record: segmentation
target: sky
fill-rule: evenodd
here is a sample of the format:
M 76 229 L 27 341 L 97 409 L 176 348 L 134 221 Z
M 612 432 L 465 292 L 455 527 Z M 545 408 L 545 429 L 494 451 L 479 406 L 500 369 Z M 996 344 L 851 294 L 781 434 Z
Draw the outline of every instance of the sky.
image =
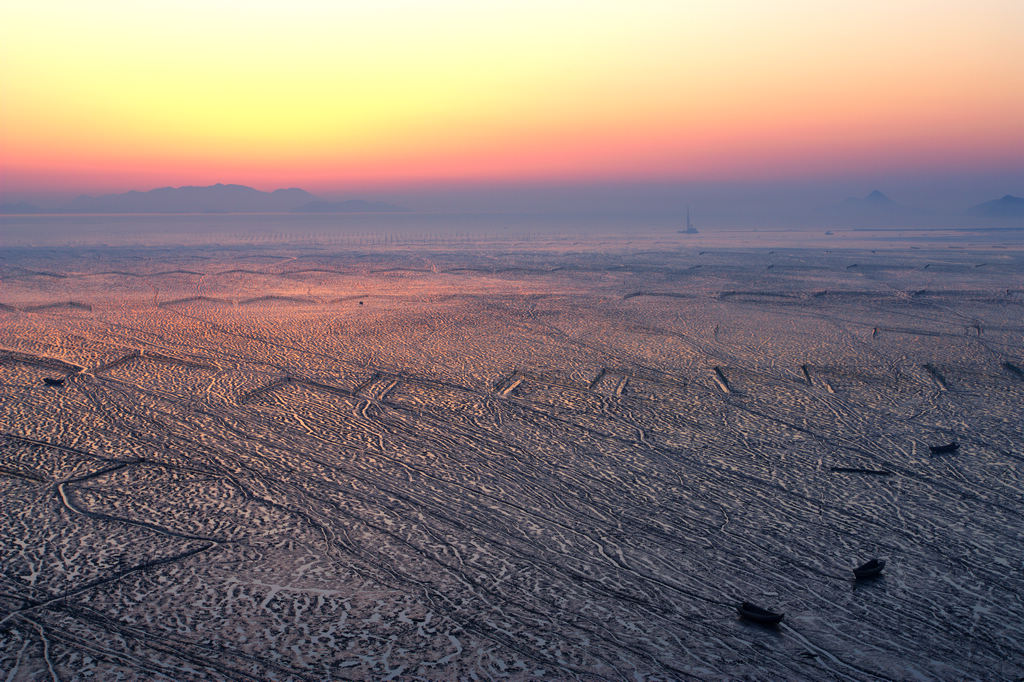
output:
M 0 191 L 5 197 L 111 192 L 184 184 L 241 183 L 263 189 L 296 186 L 327 195 L 427 186 L 721 183 L 753 184 L 881 177 L 992 177 L 1009 189 L 1024 176 L 1024 6 L 1020 0 L 855 0 L 578 1 L 380 0 L 369 2 L 178 0 L 173 2 L 0 0 Z

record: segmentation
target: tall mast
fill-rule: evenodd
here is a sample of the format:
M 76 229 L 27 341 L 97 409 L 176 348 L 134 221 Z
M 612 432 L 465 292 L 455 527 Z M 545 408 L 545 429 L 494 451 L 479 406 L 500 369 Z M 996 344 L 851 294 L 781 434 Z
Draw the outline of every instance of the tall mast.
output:
M 698 232 L 691 222 L 690 207 L 691 206 L 687 205 L 686 210 L 686 226 L 685 230 L 680 230 L 680 232 L 684 232 L 687 234 L 695 234 Z

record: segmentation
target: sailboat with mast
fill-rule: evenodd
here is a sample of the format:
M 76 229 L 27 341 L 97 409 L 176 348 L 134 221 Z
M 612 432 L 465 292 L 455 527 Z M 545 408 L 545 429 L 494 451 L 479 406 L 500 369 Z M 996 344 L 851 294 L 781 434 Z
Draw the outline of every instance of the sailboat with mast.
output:
M 690 214 L 690 208 L 687 204 L 686 215 L 686 225 L 685 230 L 680 230 L 677 232 L 684 234 L 698 234 L 698 230 L 694 226 L 691 221 Z

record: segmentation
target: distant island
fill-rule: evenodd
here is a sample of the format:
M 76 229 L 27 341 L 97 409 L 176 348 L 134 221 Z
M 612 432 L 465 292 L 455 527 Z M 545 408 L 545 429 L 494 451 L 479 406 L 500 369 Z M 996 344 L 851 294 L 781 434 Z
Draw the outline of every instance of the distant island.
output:
M 243 185 L 218 183 L 210 186 L 163 187 L 143 192 L 137 191 L 96 196 L 82 195 L 57 207 L 45 208 L 24 202 L 0 204 L 0 213 L 11 214 L 40 213 L 307 213 L 400 212 L 408 210 L 392 204 L 354 199 L 342 201 L 328 201 L 299 188 L 278 189 L 271 192 L 265 192 Z
M 959 212 L 946 214 L 925 208 L 899 203 L 876 188 L 863 197 L 851 197 L 822 211 L 820 216 L 826 224 L 861 226 L 931 225 L 954 219 L 962 220 L 968 217 L 989 222 L 1024 219 L 1024 199 L 1010 195 L 963 209 Z
M 989 218 L 1006 219 L 1017 219 L 1024 218 L 1024 198 L 1007 194 L 999 199 L 989 201 L 973 206 L 968 210 L 968 214 L 973 216 Z
M 896 202 L 880 190 L 876 189 L 863 197 L 852 197 L 848 198 L 828 211 L 827 216 L 832 221 L 840 224 L 861 225 L 876 225 L 895 224 L 905 222 L 916 223 L 928 220 L 928 212 L 921 209 Z
M 894 201 L 881 191 L 876 188 L 863 198 L 853 197 L 848 198 L 844 201 L 844 205 L 857 207 L 868 206 L 872 206 L 889 207 L 897 205 Z

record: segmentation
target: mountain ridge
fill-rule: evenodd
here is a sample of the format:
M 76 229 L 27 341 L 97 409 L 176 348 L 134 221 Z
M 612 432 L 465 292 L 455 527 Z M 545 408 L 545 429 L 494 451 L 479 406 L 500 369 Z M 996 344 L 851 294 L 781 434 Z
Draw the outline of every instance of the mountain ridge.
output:
M 263 213 L 315 212 L 330 213 L 382 211 L 401 211 L 406 209 L 391 204 L 354 199 L 342 201 L 327 201 L 301 188 L 294 187 L 263 191 L 245 185 L 217 183 L 205 186 L 190 185 L 160 187 L 143 191 L 137 190 L 101 195 L 81 195 L 47 212 L 60 213 Z M 0 206 L 1 213 L 44 212 L 39 207 L 21 202 Z
M 1008 194 L 1002 197 L 978 204 L 971 207 L 967 211 L 969 215 L 980 217 L 1005 219 L 1010 218 L 1024 218 L 1024 198 Z

